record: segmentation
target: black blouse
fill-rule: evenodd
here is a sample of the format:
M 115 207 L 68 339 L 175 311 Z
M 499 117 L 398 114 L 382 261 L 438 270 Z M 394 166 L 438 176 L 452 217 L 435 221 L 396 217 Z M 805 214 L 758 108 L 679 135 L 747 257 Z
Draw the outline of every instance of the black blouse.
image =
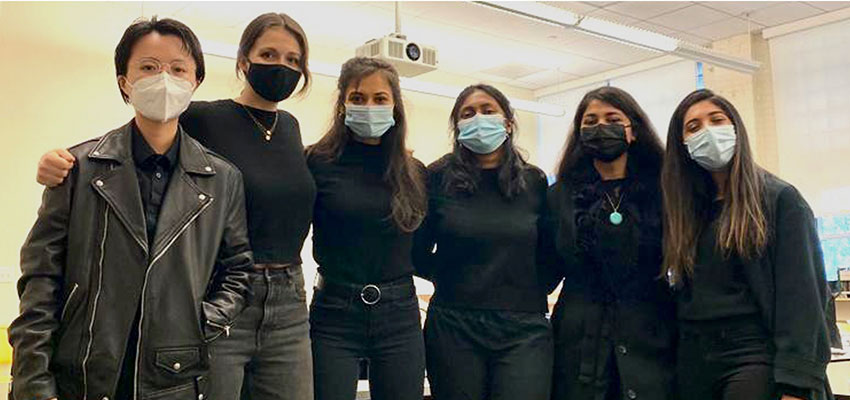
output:
M 387 149 L 382 145 L 370 145 L 350 140 L 337 160 L 329 160 L 313 155 L 308 156 L 308 164 L 315 180 L 318 192 L 314 211 L 313 232 L 313 255 L 319 266 L 319 271 L 327 280 L 347 283 L 368 284 L 384 283 L 414 274 L 411 258 L 413 234 L 399 230 L 391 216 L 392 187 L 383 179 L 387 164 L 386 155 Z M 424 165 L 416 161 L 424 179 Z
M 723 206 L 722 201 L 715 201 L 705 219 L 712 221 L 699 237 L 693 277 L 689 279 L 677 296 L 678 304 L 677 312 L 679 320 L 700 321 L 747 315 L 757 316 L 759 309 L 745 276 L 742 262 L 734 255 L 725 257 L 717 247 L 716 242 L 718 219 Z

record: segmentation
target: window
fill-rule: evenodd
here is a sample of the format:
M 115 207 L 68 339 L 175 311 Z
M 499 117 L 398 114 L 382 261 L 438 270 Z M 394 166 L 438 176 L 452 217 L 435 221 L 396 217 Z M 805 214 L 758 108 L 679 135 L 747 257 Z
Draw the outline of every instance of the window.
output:
M 827 280 L 834 281 L 838 280 L 839 270 L 850 270 L 850 213 L 846 213 L 818 218 L 818 232 L 823 250 L 825 267 L 827 275 Z
M 699 89 L 705 89 L 704 74 L 703 67 L 703 63 L 701 62 L 697 62 L 696 65 L 696 88 Z

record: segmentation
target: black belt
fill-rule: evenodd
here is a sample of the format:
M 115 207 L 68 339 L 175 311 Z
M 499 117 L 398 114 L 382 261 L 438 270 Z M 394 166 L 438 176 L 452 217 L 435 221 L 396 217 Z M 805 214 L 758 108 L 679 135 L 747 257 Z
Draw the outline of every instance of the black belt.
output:
M 346 283 L 327 280 L 319 273 L 314 290 L 322 292 L 322 295 L 345 298 L 358 297 L 365 305 L 374 305 L 381 301 L 389 301 L 405 299 L 416 295 L 415 288 L 412 277 L 408 276 L 389 282 L 374 284 L 366 284 Z

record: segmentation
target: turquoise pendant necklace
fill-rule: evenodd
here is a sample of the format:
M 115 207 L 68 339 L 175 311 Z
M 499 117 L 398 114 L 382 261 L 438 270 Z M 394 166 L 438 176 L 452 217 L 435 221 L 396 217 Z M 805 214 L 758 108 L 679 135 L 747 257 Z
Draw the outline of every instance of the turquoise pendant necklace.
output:
M 618 201 L 615 206 L 613 202 L 607 192 L 605 192 L 606 199 L 607 199 L 613 210 L 609 215 L 609 221 L 614 225 L 620 225 L 623 221 L 623 215 L 618 211 L 622 201 L 623 197 L 622 195 L 618 196 Z

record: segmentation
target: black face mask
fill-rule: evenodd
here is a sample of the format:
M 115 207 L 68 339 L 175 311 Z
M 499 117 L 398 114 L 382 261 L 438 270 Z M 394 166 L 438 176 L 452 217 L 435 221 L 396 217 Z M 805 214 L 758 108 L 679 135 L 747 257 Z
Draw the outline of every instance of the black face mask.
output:
M 288 98 L 294 91 L 301 76 L 300 72 L 284 65 L 278 64 L 263 64 L 251 63 L 246 76 L 248 81 L 255 92 L 263 98 L 269 101 L 278 102 Z
M 625 134 L 625 126 L 620 124 L 598 124 L 593 126 L 581 128 L 580 135 L 580 142 L 585 152 L 594 158 L 604 162 L 610 162 L 618 158 L 628 149 L 628 143 Z

